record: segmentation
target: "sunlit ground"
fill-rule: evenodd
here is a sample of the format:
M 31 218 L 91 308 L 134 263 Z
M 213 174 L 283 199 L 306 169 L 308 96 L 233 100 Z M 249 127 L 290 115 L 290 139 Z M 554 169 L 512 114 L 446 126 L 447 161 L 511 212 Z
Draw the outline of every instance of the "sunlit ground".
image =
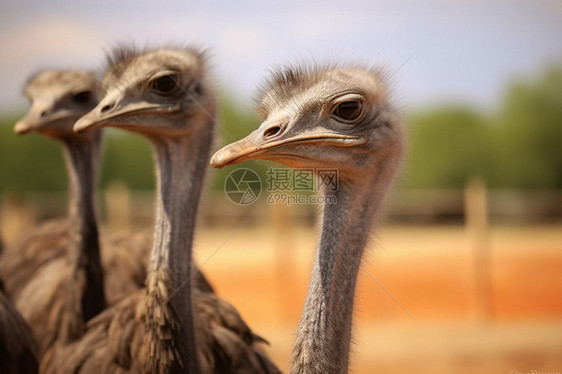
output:
M 490 307 L 476 291 L 475 258 L 470 239 L 463 227 L 384 227 L 374 240 L 360 276 L 355 319 L 355 345 L 353 350 L 352 373 L 511 373 L 513 369 L 522 372 L 562 372 L 562 225 L 542 227 L 494 227 L 490 234 L 490 283 Z M 267 338 L 271 343 L 269 353 L 285 372 L 288 367 L 289 354 L 306 291 L 316 237 L 314 230 L 294 228 L 280 236 L 271 228 L 242 228 L 232 236 L 237 227 L 230 229 L 203 229 L 199 231 L 196 248 L 198 261 L 220 295 L 234 304 L 255 331 Z
M 531 373 L 562 373 L 562 246 L 562 225 L 493 225 L 484 241 L 478 242 L 464 226 L 396 226 L 387 224 L 374 236 L 359 277 L 355 318 L 355 340 L 352 357 L 351 373 Z M 268 352 L 283 371 L 287 372 L 291 346 L 294 338 L 305 295 L 317 237 L 316 229 L 281 219 L 276 226 L 270 216 L 252 221 L 238 220 L 230 226 L 223 224 L 213 228 L 201 224 L 197 231 L 195 248 L 196 259 L 220 296 L 232 303 L 254 331 L 270 341 Z M 6 242 L 13 240 L 17 231 L 24 232 L 32 225 L 33 213 L 20 209 L 11 214 L 6 204 L 1 226 Z M 146 218 L 143 225 L 133 224 L 134 228 L 152 226 L 152 218 Z M 487 268 L 485 256 L 477 257 L 477 253 L 490 255 Z M 101 235 L 117 229 L 105 227 Z M 147 211 L 152 210 L 152 204 L 145 204 Z

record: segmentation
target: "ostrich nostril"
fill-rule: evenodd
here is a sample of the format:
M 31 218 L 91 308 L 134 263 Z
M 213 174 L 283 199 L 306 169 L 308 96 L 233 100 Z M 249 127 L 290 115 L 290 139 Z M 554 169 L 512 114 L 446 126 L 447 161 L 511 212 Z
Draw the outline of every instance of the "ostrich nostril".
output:
M 275 136 L 280 134 L 282 131 L 282 130 L 281 126 L 275 126 L 268 128 L 264 133 L 264 138 L 271 138 Z
M 45 117 L 47 115 L 47 111 L 45 110 L 40 113 L 40 117 Z
M 100 113 L 104 113 L 112 109 L 115 105 L 115 103 L 112 103 L 108 104 L 102 107 L 100 111 L 102 112 Z

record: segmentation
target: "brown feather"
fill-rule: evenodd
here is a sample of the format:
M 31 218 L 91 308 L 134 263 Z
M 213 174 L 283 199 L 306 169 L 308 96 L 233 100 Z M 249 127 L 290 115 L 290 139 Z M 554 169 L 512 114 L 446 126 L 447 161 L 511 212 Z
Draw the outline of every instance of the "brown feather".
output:
M 145 280 L 146 266 L 151 248 L 152 236 L 141 233 L 121 233 L 110 235 L 102 235 L 101 252 L 105 276 L 105 287 L 109 304 L 117 304 L 90 321 L 83 339 L 67 348 L 58 347 L 51 349 L 56 341 L 63 314 L 65 286 L 71 272 L 65 258 L 68 239 L 68 221 L 60 219 L 47 222 L 21 240 L 19 246 L 10 248 L 3 256 L 1 266 L 3 273 L 12 268 L 15 275 L 29 274 L 31 279 L 17 278 L 20 283 L 10 282 L 18 304 L 31 327 L 43 354 L 42 372 L 56 372 L 68 368 L 75 368 L 84 373 L 95 372 L 143 372 L 140 359 L 149 353 L 143 345 L 146 334 L 144 324 L 148 312 L 144 303 L 144 290 L 140 290 Z M 203 274 L 196 269 L 194 276 L 196 286 L 197 334 L 200 345 L 199 354 L 201 365 L 207 367 L 231 368 L 229 372 L 243 373 L 245 367 L 253 373 L 271 373 L 263 369 L 264 361 L 274 368 L 273 364 L 262 354 L 260 347 L 264 341 L 252 332 L 232 305 L 217 297 Z M 170 363 L 175 356 L 161 347 L 152 347 L 152 354 L 163 358 L 163 362 Z M 152 314 L 159 317 L 162 325 L 172 312 L 168 309 L 157 308 Z M 158 331 L 161 336 L 170 336 L 169 331 Z M 41 245 L 51 244 L 50 249 Z
M 36 373 L 38 369 L 37 350 L 29 329 L 23 318 L 8 299 L 0 288 L 0 366 L 2 373 L 9 374 L 27 374 Z
M 55 346 L 48 356 L 51 358 L 40 363 L 42 373 L 172 373 L 174 368 L 180 367 L 177 355 L 172 346 L 159 343 L 162 339 L 170 336 L 171 332 L 166 330 L 172 313 L 165 302 L 158 306 L 144 307 L 148 298 L 145 290 L 140 290 L 117 304 L 107 309 L 89 322 L 85 334 L 81 340 L 68 346 Z M 232 305 L 212 294 L 195 290 L 194 294 L 196 310 L 196 332 L 198 340 L 198 354 L 203 373 L 281 373 L 261 351 L 261 340 L 254 335 Z M 150 357 L 155 357 L 160 366 L 144 368 Z M 149 334 L 159 334 L 159 339 L 151 339 Z M 160 309 L 161 313 L 156 316 L 155 309 Z
M 71 266 L 67 261 L 68 233 L 68 220 L 59 219 L 44 223 L 28 234 L 18 243 L 4 253 L 0 261 L 0 273 L 7 281 L 5 282 L 6 292 L 20 311 L 29 325 L 39 348 L 40 357 L 58 338 L 63 318 L 74 318 L 69 324 L 81 329 L 80 311 L 64 311 L 64 302 L 67 289 L 67 283 L 70 278 Z M 120 233 L 111 235 L 102 235 L 101 250 L 102 263 L 105 275 L 104 280 L 107 300 L 110 306 L 143 286 L 146 276 L 146 268 L 152 243 L 151 235 L 139 233 Z M 85 286 L 81 284 L 76 284 L 77 290 Z

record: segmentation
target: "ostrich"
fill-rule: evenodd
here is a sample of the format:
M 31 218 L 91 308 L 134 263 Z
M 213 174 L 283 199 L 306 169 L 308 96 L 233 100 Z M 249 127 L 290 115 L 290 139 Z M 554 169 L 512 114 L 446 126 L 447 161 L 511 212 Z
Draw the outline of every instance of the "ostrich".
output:
M 26 86 L 26 94 L 34 104 L 25 117 L 15 125 L 15 132 L 21 134 L 32 131 L 38 131 L 61 142 L 64 148 L 69 176 L 69 221 L 73 223 L 57 233 L 66 232 L 67 252 L 59 261 L 50 261 L 46 264 L 40 260 L 22 270 L 33 277 L 16 298 L 16 305 L 31 326 L 40 348 L 40 354 L 56 340 L 72 340 L 80 336 L 84 323 L 105 308 L 105 299 L 97 230 L 93 201 L 98 156 L 101 134 L 79 137 L 71 131 L 73 122 L 97 104 L 95 76 L 87 72 L 77 70 L 60 72 L 43 72 L 33 77 Z M 11 255 L 27 260 L 27 251 L 36 248 L 40 258 L 58 253 L 55 245 L 52 250 L 41 253 L 44 248 L 28 247 L 21 251 L 12 250 Z M 15 266 L 14 273 L 4 275 L 12 282 L 11 276 L 21 269 Z M 37 271 L 37 262 L 41 267 L 41 271 Z M 37 274 L 29 274 L 30 268 Z
M 119 235 L 101 241 L 104 248 L 103 265 L 110 275 L 104 277 L 100 260 L 97 225 L 94 208 L 94 194 L 101 142 L 101 133 L 78 135 L 73 132 L 72 127 L 75 121 L 98 103 L 98 88 L 95 75 L 89 72 L 80 70 L 50 71 L 35 74 L 26 85 L 25 95 L 32 101 L 32 105 L 25 117 L 18 121 L 14 129 L 19 134 L 37 132 L 62 144 L 64 150 L 69 178 L 69 216 L 67 220 L 56 220 L 47 222 L 31 232 L 15 246 L 6 250 L 1 259 L 0 272 L 6 280 L 6 291 L 29 324 L 39 347 L 40 356 L 56 341 L 69 342 L 79 337 L 84 328 L 84 323 L 105 308 L 104 278 L 107 284 L 108 302 L 113 303 L 122 298 L 124 294 L 141 287 L 145 276 L 145 256 L 135 256 L 134 260 L 123 261 L 123 251 L 131 251 Z M 141 235 L 135 235 L 137 253 L 147 252 L 148 245 Z
M 292 67 L 276 72 L 261 92 L 259 111 L 265 119 L 262 125 L 247 137 L 220 150 L 212 157 L 211 164 L 215 167 L 221 167 L 252 159 L 260 159 L 276 161 L 294 168 L 312 168 L 319 169 L 337 169 L 339 186 L 323 185 L 322 192 L 323 196 L 334 195 L 336 203 L 323 205 L 321 233 L 303 313 L 292 352 L 290 373 L 347 373 L 348 367 L 355 285 L 362 258 L 371 228 L 381 211 L 382 201 L 391 185 L 402 155 L 402 130 L 397 114 L 388 101 L 387 90 L 378 72 L 360 67 L 344 67 L 333 66 L 321 68 Z
M 77 136 L 72 136 L 72 126 L 75 120 L 95 106 L 97 100 L 95 78 L 91 73 L 77 70 L 69 71 L 45 71 L 32 76 L 26 84 L 25 95 L 33 104 L 26 115 L 15 124 L 14 131 L 18 134 L 25 134 L 33 132 L 38 132 L 50 138 L 58 140 L 63 144 L 70 178 L 69 188 L 71 196 L 79 191 L 72 181 L 77 183 L 79 173 L 72 156 L 82 142 L 90 149 L 95 141 L 83 141 L 87 138 L 77 139 L 75 148 L 68 145 Z M 56 219 L 44 223 L 27 234 L 8 249 L 0 264 L 0 272 L 5 278 L 5 285 L 8 293 L 12 299 L 17 300 L 28 281 L 34 277 L 41 266 L 54 258 L 58 258 L 65 255 L 68 246 L 69 224 L 67 219 Z M 78 211 L 78 196 L 72 196 L 68 205 L 75 204 L 69 211 Z
M 192 287 L 191 251 L 198 205 L 215 129 L 215 99 L 205 67 L 203 55 L 195 50 L 170 48 L 142 51 L 118 48 L 109 58 L 107 71 L 103 83 L 107 94 L 96 108 L 76 122 L 74 129 L 80 133 L 108 126 L 120 128 L 141 134 L 150 140 L 155 152 L 157 181 L 156 216 L 153 247 L 145 289 L 138 291 L 102 313 L 88 324 L 88 329 L 81 340 L 56 352 L 41 364 L 42 372 L 70 372 L 191 373 L 263 373 L 276 372 L 276 367 L 255 347 L 261 340 L 249 330 L 234 308 L 211 293 L 206 293 Z

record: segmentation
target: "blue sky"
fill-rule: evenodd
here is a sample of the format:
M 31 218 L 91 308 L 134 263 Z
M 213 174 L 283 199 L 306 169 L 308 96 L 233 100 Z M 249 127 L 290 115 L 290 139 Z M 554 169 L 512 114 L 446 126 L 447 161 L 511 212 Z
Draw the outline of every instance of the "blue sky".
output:
M 273 66 L 294 61 L 359 61 L 367 64 L 384 66 L 391 75 L 395 100 L 402 107 L 411 108 L 443 101 L 461 101 L 477 106 L 490 107 L 498 102 L 507 82 L 518 77 L 531 77 L 550 64 L 562 65 L 562 2 L 556 0 L 534 1 L 511 0 L 501 1 L 442 0 L 422 1 L 410 0 L 388 1 L 319 1 L 309 2 L 289 0 L 277 3 L 258 1 L 221 2 L 159 1 L 140 0 L 83 2 L 77 1 L 45 1 L 29 0 L 4 2 L 0 6 L 0 76 L 3 88 L 0 92 L 0 111 L 25 108 L 27 104 L 21 96 L 22 87 L 27 77 L 38 69 L 75 67 L 96 68 L 102 66 L 105 51 L 117 42 L 154 45 L 168 41 L 200 45 L 212 51 L 212 66 L 218 86 L 235 94 L 241 105 L 250 107 L 255 88 Z

